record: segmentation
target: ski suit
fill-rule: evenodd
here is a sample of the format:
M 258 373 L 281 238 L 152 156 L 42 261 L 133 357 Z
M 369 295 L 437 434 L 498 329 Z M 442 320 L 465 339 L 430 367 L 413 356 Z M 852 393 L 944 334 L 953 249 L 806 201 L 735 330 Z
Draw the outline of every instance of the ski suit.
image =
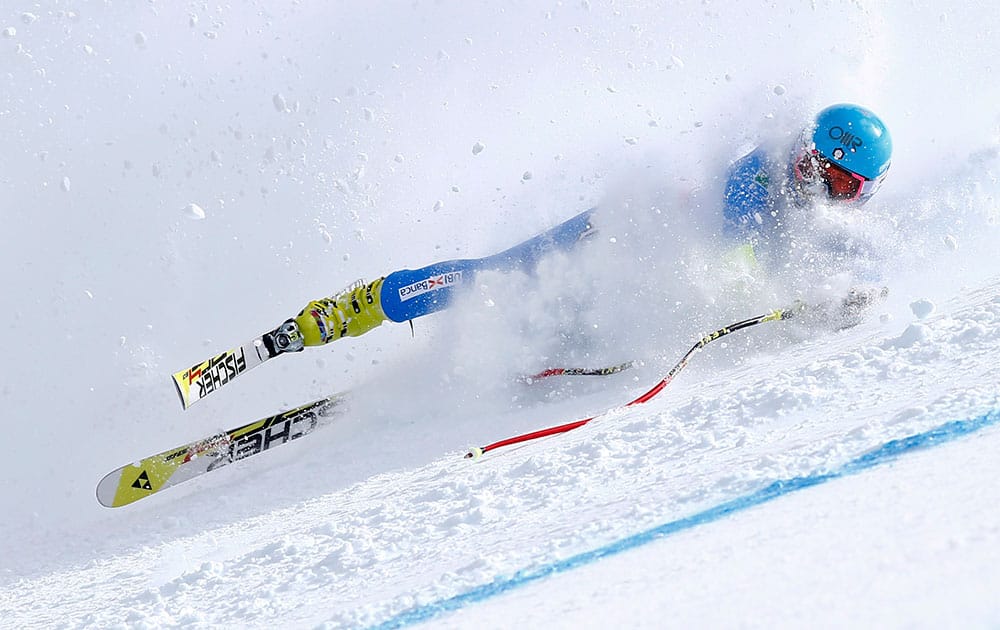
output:
M 406 269 L 393 272 L 386 276 L 381 286 L 381 307 L 387 318 L 396 322 L 407 321 L 445 308 L 459 289 L 472 282 L 476 272 L 485 270 L 498 271 L 508 271 L 516 269 L 534 269 L 541 257 L 552 250 L 567 250 L 594 231 L 590 218 L 595 209 L 590 209 L 522 243 L 504 251 L 487 257 L 472 259 L 462 259 L 440 262 L 415 270 Z
M 305 346 L 321 345 L 345 336 L 358 336 L 386 321 L 405 322 L 446 308 L 458 293 L 473 282 L 477 271 L 533 270 L 544 255 L 551 251 L 566 251 L 595 231 L 591 218 L 597 208 L 592 208 L 514 247 L 490 256 L 439 262 L 417 269 L 398 270 L 369 284 L 358 285 L 339 295 L 310 302 L 294 320 Z M 781 213 L 788 208 L 790 195 L 785 193 L 784 182 L 776 181 L 782 171 L 762 148 L 758 148 L 736 162 L 730 170 L 724 194 L 724 233 L 735 241 L 731 259 L 744 261 L 752 267 L 758 265 L 754 246 L 780 236 Z M 854 255 L 846 246 L 831 239 L 831 249 L 841 248 L 843 258 Z
M 775 209 L 776 204 L 771 183 L 775 169 L 771 159 L 762 148 L 758 147 L 747 155 L 739 159 L 730 169 L 724 193 L 724 205 L 725 233 L 731 236 L 751 234 L 767 231 L 774 228 L 777 221 Z
M 478 259 L 464 259 L 441 262 L 416 270 L 400 270 L 386 276 L 381 288 L 381 306 L 387 318 L 396 322 L 406 321 L 445 308 L 457 290 L 472 279 L 476 271 L 487 270 L 533 269 L 540 257 L 552 250 L 567 250 L 593 231 L 591 217 L 597 209 L 592 208 L 527 241 L 498 254 Z M 777 222 L 775 197 L 769 185 L 775 168 L 765 151 L 759 147 L 736 162 L 730 170 L 725 191 L 723 214 L 726 235 L 749 240 L 774 228 Z

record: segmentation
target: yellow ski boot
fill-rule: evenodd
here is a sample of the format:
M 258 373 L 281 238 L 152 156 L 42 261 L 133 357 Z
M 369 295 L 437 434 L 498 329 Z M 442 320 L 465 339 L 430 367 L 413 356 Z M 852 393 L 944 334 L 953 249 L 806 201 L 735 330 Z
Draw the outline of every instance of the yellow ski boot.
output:
M 304 346 L 318 346 L 346 336 L 359 336 L 382 324 L 387 318 L 383 312 L 380 299 L 383 277 L 368 284 L 360 281 L 334 297 L 311 301 L 293 320 L 297 326 Z

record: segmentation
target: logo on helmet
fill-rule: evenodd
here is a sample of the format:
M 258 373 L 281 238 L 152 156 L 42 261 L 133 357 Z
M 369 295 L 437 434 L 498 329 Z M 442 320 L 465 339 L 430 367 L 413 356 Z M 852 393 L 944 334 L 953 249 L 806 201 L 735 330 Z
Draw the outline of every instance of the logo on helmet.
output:
M 863 142 L 861 138 L 845 130 L 839 126 L 834 126 L 829 129 L 828 133 L 830 138 L 838 142 L 853 152 L 856 152 L 858 148 L 862 146 Z M 835 156 L 838 159 L 843 156 Z

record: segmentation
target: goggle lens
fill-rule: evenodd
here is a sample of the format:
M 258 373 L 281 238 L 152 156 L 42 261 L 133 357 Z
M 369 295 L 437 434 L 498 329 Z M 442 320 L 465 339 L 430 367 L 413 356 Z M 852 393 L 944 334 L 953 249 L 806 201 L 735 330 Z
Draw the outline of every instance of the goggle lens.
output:
M 828 196 L 833 199 L 842 200 L 857 200 L 864 191 L 874 189 L 878 183 L 874 180 L 867 180 L 860 175 L 851 172 L 835 164 L 814 149 L 805 153 L 796 161 L 794 169 L 798 179 L 807 182 L 819 181 L 825 184 Z

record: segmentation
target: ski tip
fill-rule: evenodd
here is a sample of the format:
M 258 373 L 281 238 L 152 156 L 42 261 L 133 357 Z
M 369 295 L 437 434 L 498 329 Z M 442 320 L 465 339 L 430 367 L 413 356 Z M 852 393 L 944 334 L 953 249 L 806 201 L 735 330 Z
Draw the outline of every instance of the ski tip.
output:
M 272 357 L 260 337 L 243 345 L 219 354 L 189 368 L 173 373 L 172 378 L 184 409 L 188 408 L 203 398 L 229 383 L 242 374 L 268 360 Z
M 463 458 L 470 459 L 478 459 L 482 456 L 484 452 L 482 448 L 478 447 L 472 447 L 466 454 Z
M 101 480 L 96 488 L 96 496 L 99 503 L 106 508 L 115 508 L 130 504 L 152 493 L 159 488 L 154 488 L 153 483 L 159 483 L 159 478 L 149 476 L 159 472 L 154 469 L 126 465 L 108 474 Z
M 103 507 L 110 508 L 117 507 L 114 502 L 115 493 L 120 480 L 122 470 L 118 469 L 104 477 L 99 483 L 95 489 L 96 497 L 98 501 Z
M 188 447 L 184 446 L 174 450 L 158 454 L 121 467 L 105 476 L 98 484 L 96 491 L 97 500 L 104 507 L 115 508 L 130 504 L 158 492 L 164 488 L 175 484 L 173 476 L 181 466 L 188 462 Z

